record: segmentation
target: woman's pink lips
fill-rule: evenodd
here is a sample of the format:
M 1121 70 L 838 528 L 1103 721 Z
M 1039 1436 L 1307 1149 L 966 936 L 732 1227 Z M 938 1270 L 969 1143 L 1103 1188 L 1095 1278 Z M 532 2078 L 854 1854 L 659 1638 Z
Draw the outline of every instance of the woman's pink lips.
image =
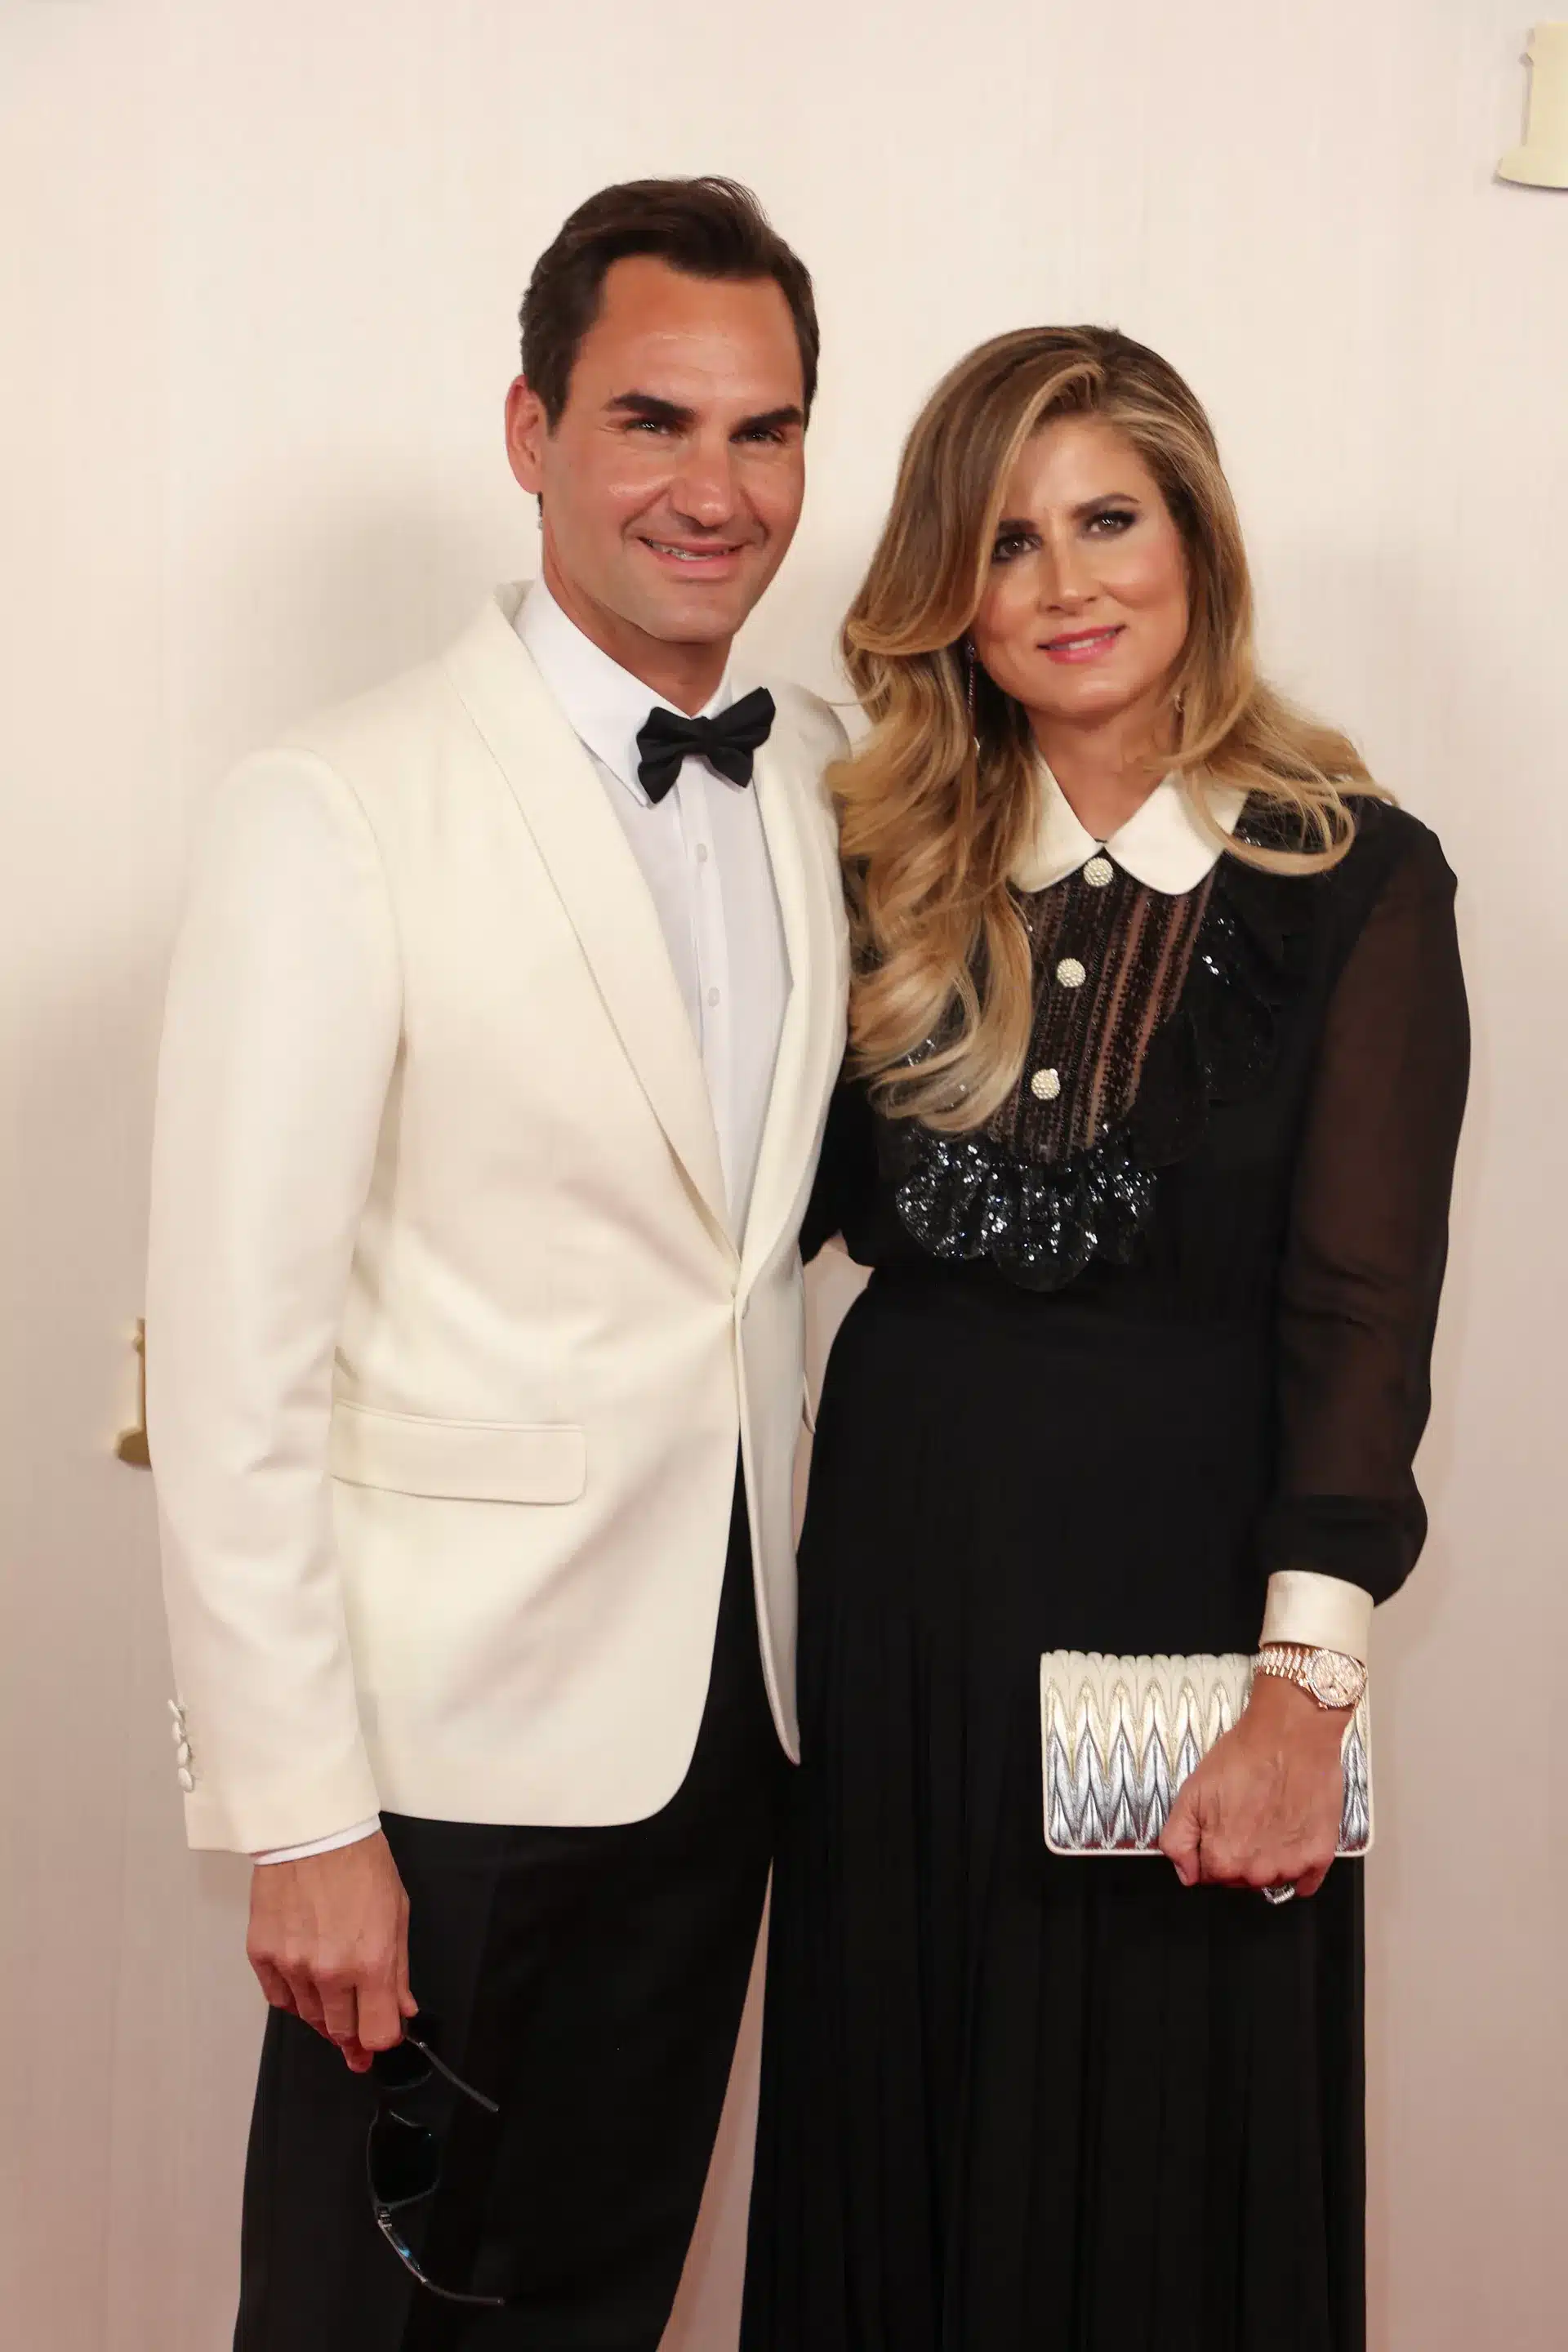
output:
M 1091 660 L 1109 649 L 1121 633 L 1121 624 L 1109 628 L 1062 635 L 1046 642 L 1042 648 L 1051 659 L 1060 662 L 1084 662 Z

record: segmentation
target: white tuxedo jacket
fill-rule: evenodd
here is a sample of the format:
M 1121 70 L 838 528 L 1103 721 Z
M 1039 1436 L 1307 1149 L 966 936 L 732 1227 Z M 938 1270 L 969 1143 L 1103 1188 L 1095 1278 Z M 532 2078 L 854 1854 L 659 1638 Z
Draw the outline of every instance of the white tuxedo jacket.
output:
M 793 978 L 749 1218 L 739 1248 L 729 1235 L 718 1148 L 700 1059 L 649 894 L 604 789 L 514 632 L 519 591 L 503 591 L 447 656 L 320 720 L 239 768 L 216 801 L 174 963 L 159 1085 L 148 1300 L 148 1399 L 192 1843 L 258 1852 L 325 1836 L 382 1809 L 484 1822 L 597 1825 L 647 1817 L 684 1779 L 706 1696 L 739 1444 L 750 1507 L 763 1660 L 780 1740 L 795 1753 L 792 1471 L 803 1396 L 803 1304 L 796 1234 L 844 1043 L 847 955 L 834 824 L 821 773 L 844 740 L 826 705 L 787 688 L 754 777 Z

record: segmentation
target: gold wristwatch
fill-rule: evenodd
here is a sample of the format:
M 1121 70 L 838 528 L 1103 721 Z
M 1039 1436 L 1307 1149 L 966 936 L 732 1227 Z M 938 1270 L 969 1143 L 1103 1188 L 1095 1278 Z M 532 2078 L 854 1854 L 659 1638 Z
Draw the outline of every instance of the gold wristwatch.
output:
M 1254 1658 L 1254 1674 L 1268 1674 L 1290 1681 L 1311 1696 L 1321 1707 L 1329 1710 L 1358 1706 L 1367 1685 L 1367 1668 L 1363 1663 L 1340 1651 L 1278 1643 L 1260 1649 Z

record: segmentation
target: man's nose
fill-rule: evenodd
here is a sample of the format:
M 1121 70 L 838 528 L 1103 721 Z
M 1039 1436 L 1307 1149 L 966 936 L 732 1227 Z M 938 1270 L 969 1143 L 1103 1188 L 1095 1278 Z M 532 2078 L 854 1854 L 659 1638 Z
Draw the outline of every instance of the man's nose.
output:
M 700 528 L 711 530 L 730 520 L 736 511 L 737 499 L 733 455 L 726 437 L 712 441 L 703 440 L 689 444 L 670 483 L 668 495 L 672 506 L 679 515 Z

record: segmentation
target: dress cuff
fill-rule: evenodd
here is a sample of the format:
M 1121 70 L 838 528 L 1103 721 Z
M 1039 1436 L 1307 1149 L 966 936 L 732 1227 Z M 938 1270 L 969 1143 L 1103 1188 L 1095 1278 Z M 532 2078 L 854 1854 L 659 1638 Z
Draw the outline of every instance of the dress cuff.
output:
M 322 1838 L 290 1847 L 269 1850 L 254 1853 L 251 1858 L 257 1864 L 269 1864 L 300 1860 L 338 1850 L 373 1836 L 379 1831 L 381 1824 L 379 1815 Z
M 1369 1654 L 1373 1598 L 1363 1587 L 1343 1580 L 1304 1570 L 1278 1570 L 1269 1577 L 1260 1644 L 1281 1643 L 1336 1650 L 1366 1664 Z

